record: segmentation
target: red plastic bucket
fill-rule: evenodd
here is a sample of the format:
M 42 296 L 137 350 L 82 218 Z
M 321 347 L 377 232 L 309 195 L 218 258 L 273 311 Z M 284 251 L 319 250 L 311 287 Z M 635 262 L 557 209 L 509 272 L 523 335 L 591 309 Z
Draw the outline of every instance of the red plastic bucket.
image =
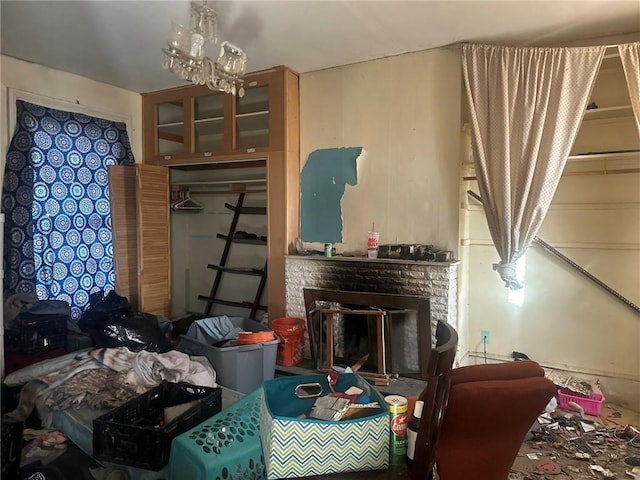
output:
M 297 364 L 302 360 L 303 354 L 305 323 L 304 319 L 292 317 L 284 317 L 273 320 L 271 324 L 272 329 L 280 339 L 277 353 L 276 364 L 284 366 L 292 366 Z

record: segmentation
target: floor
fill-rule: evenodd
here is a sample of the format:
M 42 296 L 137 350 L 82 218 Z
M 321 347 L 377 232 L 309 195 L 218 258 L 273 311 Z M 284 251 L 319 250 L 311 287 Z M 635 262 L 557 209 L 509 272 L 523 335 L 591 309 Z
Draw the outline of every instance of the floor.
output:
M 582 418 L 576 412 L 557 409 L 552 416 L 550 424 L 542 424 L 522 446 L 512 468 L 512 472 L 509 480 L 540 480 L 544 479 L 563 480 L 592 480 L 600 478 L 631 479 L 640 479 L 640 431 L 633 431 L 629 427 L 640 427 L 640 414 L 605 402 L 599 417 L 586 416 Z M 580 423 L 586 425 L 587 433 Z

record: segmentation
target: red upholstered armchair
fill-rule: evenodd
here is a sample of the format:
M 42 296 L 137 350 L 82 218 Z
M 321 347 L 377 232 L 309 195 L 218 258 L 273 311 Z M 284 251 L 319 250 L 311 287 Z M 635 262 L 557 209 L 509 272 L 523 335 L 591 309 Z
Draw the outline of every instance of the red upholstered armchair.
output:
M 518 361 L 506 363 L 468 366 L 452 370 L 448 402 L 445 412 L 436 453 L 437 470 L 441 480 L 507 480 L 512 466 L 524 438 L 538 416 L 557 391 L 554 383 L 544 377 L 544 371 L 537 363 L 530 361 Z

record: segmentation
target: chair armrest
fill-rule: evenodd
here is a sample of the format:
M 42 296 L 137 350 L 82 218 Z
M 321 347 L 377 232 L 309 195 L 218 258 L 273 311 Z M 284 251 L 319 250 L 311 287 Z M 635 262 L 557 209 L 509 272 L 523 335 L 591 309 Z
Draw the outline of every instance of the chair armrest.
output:
M 470 382 L 496 380 L 510 380 L 533 377 L 544 377 L 544 370 L 535 361 L 516 361 L 503 363 L 475 365 L 460 367 L 452 370 L 451 381 L 452 379 L 452 386 L 462 383 Z

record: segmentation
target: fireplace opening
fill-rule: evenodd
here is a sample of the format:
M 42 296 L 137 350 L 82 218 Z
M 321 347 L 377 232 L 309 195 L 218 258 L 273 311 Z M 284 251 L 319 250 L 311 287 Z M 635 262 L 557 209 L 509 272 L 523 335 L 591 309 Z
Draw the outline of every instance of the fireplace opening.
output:
M 378 364 L 378 344 L 376 318 L 372 316 L 354 313 L 345 313 L 340 320 L 336 321 L 336 332 L 334 332 L 335 363 L 345 366 L 351 366 L 367 355 L 369 355 L 367 359 L 362 366 L 363 370 L 376 371 Z M 364 308 L 360 305 L 349 304 L 345 304 L 340 307 L 346 310 L 358 310 Z
M 354 313 L 346 313 L 338 316 L 334 330 L 334 364 L 345 366 L 351 366 L 364 356 L 369 355 L 363 366 L 363 370 L 376 371 L 379 364 L 379 351 L 376 316 Z M 385 310 L 386 315 L 385 322 L 384 349 L 389 373 L 417 374 L 420 372 L 418 336 L 418 319 L 416 310 Z M 349 304 L 342 304 L 340 308 L 348 310 L 370 309 L 374 312 L 380 310 L 372 306 L 365 307 L 361 305 Z

